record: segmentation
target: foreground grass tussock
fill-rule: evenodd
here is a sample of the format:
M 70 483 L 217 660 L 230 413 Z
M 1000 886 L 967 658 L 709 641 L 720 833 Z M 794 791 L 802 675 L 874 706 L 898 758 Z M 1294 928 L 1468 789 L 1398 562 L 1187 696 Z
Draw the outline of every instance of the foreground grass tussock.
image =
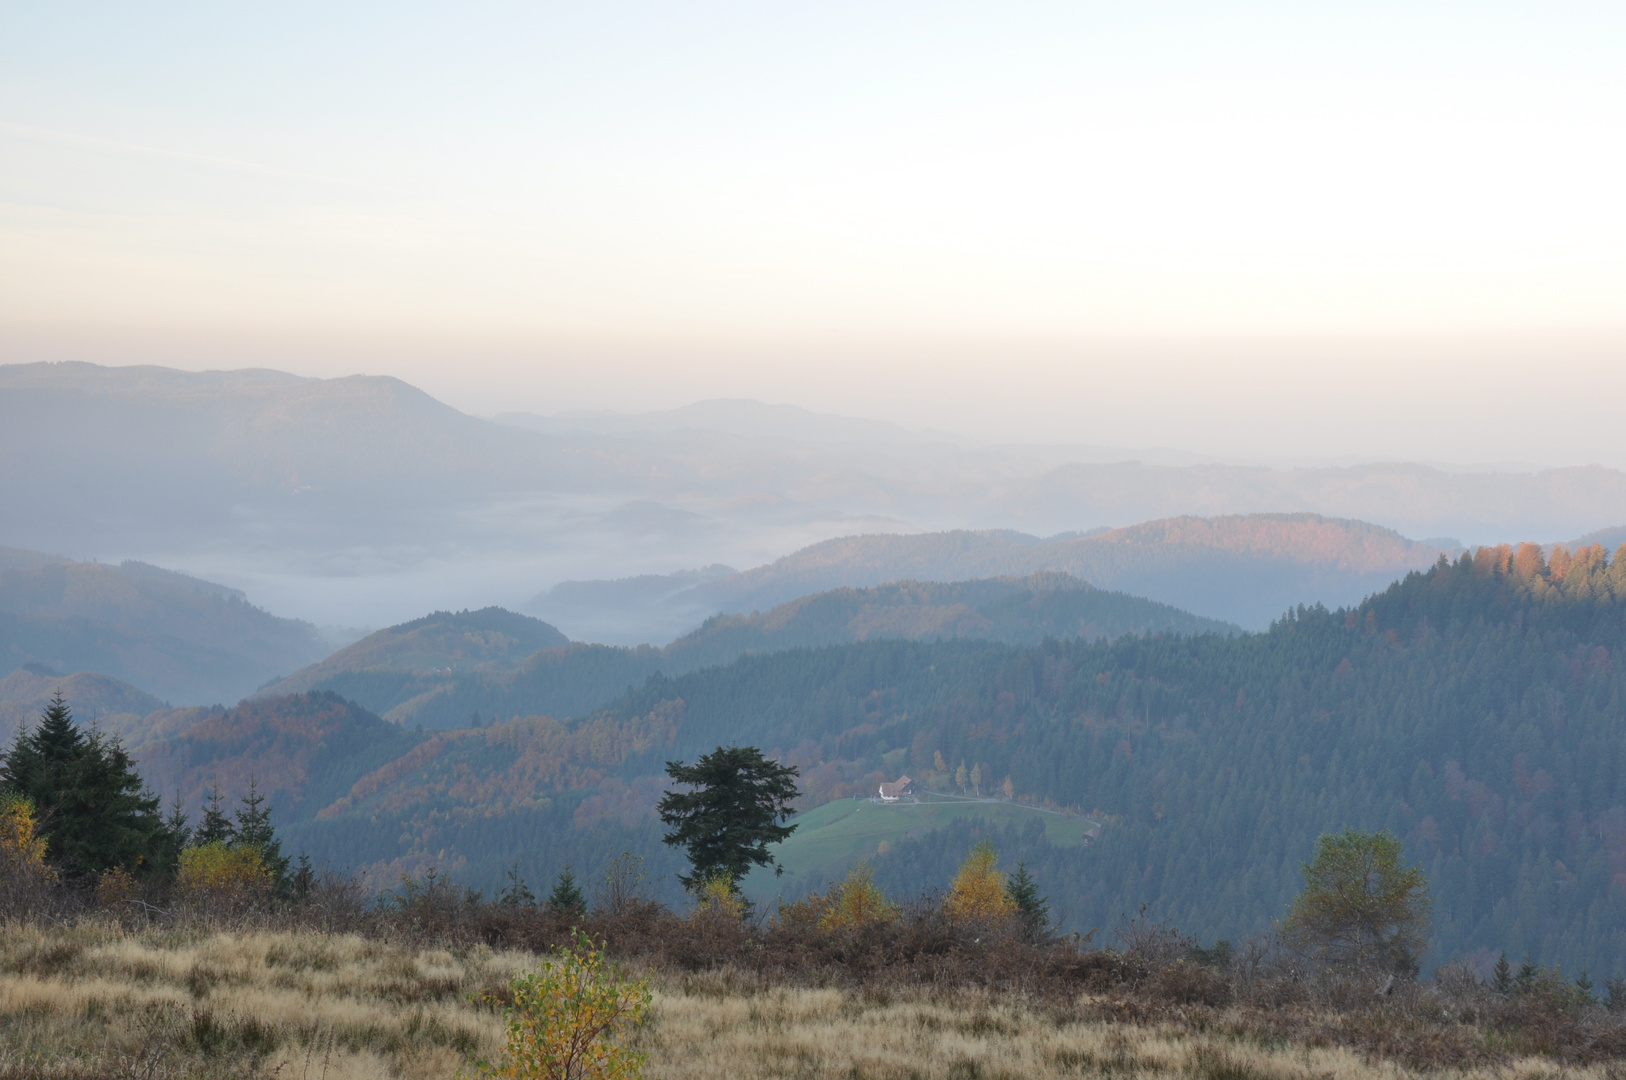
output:
M 447 1078 L 500 1045 L 502 1017 L 482 996 L 501 999 L 512 976 L 538 966 L 535 954 L 480 946 L 444 948 L 304 930 L 125 929 L 110 921 L 84 920 L 72 926 L 6 925 L 0 935 L 0 1078 L 214 1077 L 345 1078 Z M 632 1038 L 649 1056 L 648 1076 L 674 1080 L 727 1077 L 873 1078 L 877 1080 L 1113 1076 L 1207 1080 L 1404 1080 L 1420 1076 L 1569 1077 L 1617 1080 L 1612 1066 L 1564 1066 L 1548 1058 L 1509 1056 L 1471 1068 L 1416 1069 L 1333 1041 L 1268 1035 L 1241 1013 L 1221 1008 L 1115 1019 L 1109 1000 L 1088 993 L 1069 1001 L 972 987 L 930 989 L 791 986 L 735 969 L 687 972 L 650 970 L 657 991 L 650 1020 Z

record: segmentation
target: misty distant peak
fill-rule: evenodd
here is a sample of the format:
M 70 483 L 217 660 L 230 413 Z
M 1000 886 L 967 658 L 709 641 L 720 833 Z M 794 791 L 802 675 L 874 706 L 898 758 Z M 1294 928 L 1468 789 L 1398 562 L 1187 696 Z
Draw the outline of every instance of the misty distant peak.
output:
M 13 390 L 53 390 L 95 394 L 132 394 L 170 396 L 203 393 L 226 393 L 287 387 L 309 381 L 303 377 L 271 369 L 255 368 L 194 372 L 152 365 L 110 366 L 78 361 L 0 365 L 0 387 Z
M 771 404 L 744 398 L 722 398 L 699 401 L 675 409 L 641 413 L 592 412 L 576 411 L 547 416 L 525 413 L 504 413 L 492 419 L 506 425 L 556 433 L 570 431 L 605 433 L 668 433 L 685 430 L 705 431 L 750 438 L 780 439 L 813 442 L 909 442 L 922 438 L 897 424 L 876 420 L 815 412 L 795 405 Z
M 0 570 L 26 570 L 71 562 L 67 557 L 26 549 L 0 546 Z

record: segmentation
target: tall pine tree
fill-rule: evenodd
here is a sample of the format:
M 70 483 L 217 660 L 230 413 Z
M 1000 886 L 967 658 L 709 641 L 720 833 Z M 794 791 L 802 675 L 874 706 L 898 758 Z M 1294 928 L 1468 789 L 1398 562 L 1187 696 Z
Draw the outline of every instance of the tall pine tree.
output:
M 212 783 L 208 799 L 204 805 L 202 820 L 190 839 L 192 846 L 202 846 L 215 843 L 222 844 L 231 844 L 236 838 L 236 830 L 230 819 L 222 808 L 218 781 Z
M 263 864 L 280 887 L 287 883 L 290 859 L 282 853 L 270 821 L 271 811 L 265 797 L 258 792 L 257 779 L 251 774 L 248 793 L 243 796 L 236 817 L 234 846 L 252 846 L 259 850 Z
M 0 785 L 34 800 L 50 863 L 69 881 L 87 881 L 116 866 L 136 875 L 168 871 L 173 864 L 176 847 L 159 812 L 159 798 L 147 792 L 122 744 L 94 729 L 86 733 L 74 723 L 71 711 L 58 691 L 33 731 L 21 730 L 0 768 Z

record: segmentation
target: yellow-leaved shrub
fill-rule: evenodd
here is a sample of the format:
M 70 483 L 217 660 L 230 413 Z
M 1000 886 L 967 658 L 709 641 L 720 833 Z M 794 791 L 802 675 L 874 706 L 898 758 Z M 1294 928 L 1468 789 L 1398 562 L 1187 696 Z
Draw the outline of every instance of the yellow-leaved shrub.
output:
M 695 918 L 710 917 L 723 917 L 740 920 L 744 915 L 746 908 L 745 900 L 727 874 L 717 874 L 706 880 L 696 892 L 697 905 L 693 914 Z
M 861 862 L 852 868 L 845 880 L 832 886 L 824 898 L 818 924 L 820 929 L 829 932 L 857 929 L 873 924 L 891 921 L 896 915 L 896 909 L 873 881 L 873 871 L 869 864 Z
M 0 910 L 7 914 L 18 914 L 33 909 L 44 902 L 58 875 L 46 862 L 47 841 L 36 834 L 37 823 L 33 801 L 16 793 L 0 791 Z
M 45 839 L 36 835 L 37 825 L 34 804 L 27 797 L 8 791 L 0 791 L 0 865 L 6 872 L 45 875 L 53 873 L 45 863 L 47 845 Z
M 176 884 L 177 890 L 188 899 L 237 901 L 252 900 L 269 892 L 273 884 L 272 875 L 264 863 L 259 849 L 252 846 L 232 846 L 216 842 L 185 849 L 180 853 Z
M 629 1047 L 622 1037 L 627 1029 L 644 1022 L 653 996 L 646 980 L 633 979 L 620 967 L 607 965 L 603 954 L 585 934 L 576 932 L 574 945 L 558 950 L 539 972 L 518 976 L 508 986 L 514 1003 L 505 1009 L 506 1030 L 503 1060 L 498 1063 L 476 1062 L 481 1075 L 509 1080 L 636 1080 L 648 1056 Z
M 1015 913 L 1016 905 L 1006 894 L 1004 874 L 996 868 L 997 853 L 991 842 L 985 840 L 975 846 L 962 864 L 944 901 L 944 911 L 952 919 L 975 922 L 988 922 L 1007 918 Z

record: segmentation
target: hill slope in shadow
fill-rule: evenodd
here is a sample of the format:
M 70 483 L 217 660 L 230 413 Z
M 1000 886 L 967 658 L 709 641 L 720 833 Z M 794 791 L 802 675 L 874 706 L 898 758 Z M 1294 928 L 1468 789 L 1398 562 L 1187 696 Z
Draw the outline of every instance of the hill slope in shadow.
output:
M 322 656 L 329 648 L 310 624 L 275 616 L 253 605 L 237 590 L 135 561 L 114 566 L 41 557 L 0 562 L 0 671 L 35 663 L 55 671 L 98 671 L 140 687 L 143 691 L 177 703 L 232 702 L 249 693 L 270 678 L 301 667 Z

